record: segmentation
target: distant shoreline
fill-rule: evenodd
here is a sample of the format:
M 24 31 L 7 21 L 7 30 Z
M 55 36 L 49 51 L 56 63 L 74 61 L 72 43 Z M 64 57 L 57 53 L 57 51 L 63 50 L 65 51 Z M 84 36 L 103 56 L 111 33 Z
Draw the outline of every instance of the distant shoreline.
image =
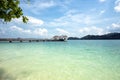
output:
M 120 33 L 107 33 L 109 34 L 99 35 L 87 35 L 83 37 L 79 38 L 80 37 L 69 37 L 68 40 L 120 40 Z
M 109 34 L 99 35 L 87 35 L 83 37 L 79 38 L 80 37 L 68 37 L 68 39 L 56 39 L 58 38 L 52 39 L 48 39 L 34 38 L 0 38 L 0 42 L 3 41 L 7 41 L 12 42 L 13 41 L 26 42 L 24 41 L 33 42 L 39 42 L 52 41 L 60 41 L 73 40 L 120 40 L 120 33 L 107 33 Z

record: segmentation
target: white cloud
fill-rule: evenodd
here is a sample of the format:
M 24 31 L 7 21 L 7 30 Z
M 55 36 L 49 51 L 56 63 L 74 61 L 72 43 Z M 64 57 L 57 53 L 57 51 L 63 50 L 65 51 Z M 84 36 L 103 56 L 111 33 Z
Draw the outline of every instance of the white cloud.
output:
M 112 23 L 110 27 L 109 25 L 107 28 L 109 32 L 120 32 L 120 23 Z
M 29 6 L 29 7 L 33 9 L 34 12 L 35 10 L 39 12 L 41 10 L 42 10 L 55 6 L 57 4 L 55 2 L 51 0 L 49 1 L 40 1 L 38 0 L 36 1 Z
M 35 28 L 34 30 L 24 29 L 20 27 L 15 26 L 11 26 L 10 29 L 13 31 L 11 32 L 15 31 L 17 33 L 28 35 L 35 35 L 42 36 L 47 35 L 48 32 L 47 29 L 43 28 Z
M 105 12 L 105 10 L 101 10 L 99 14 L 100 15 L 104 14 Z
M 55 2 L 53 2 L 52 0 L 48 2 L 37 2 L 34 4 L 34 8 L 35 7 L 43 9 L 51 7 L 56 5 Z M 37 6 L 36 7 L 36 5 L 37 5 Z
M 68 10 L 68 5 L 74 0 L 33 0 L 35 1 L 31 1 L 29 5 L 25 3 L 20 4 L 22 8 L 26 11 L 27 11 L 28 14 L 29 12 L 33 14 L 38 15 L 42 14 L 42 11 L 44 11 L 50 8 L 57 7 L 59 7 L 59 11 L 63 11 Z
M 29 19 L 27 23 L 27 24 L 24 25 L 33 26 L 40 26 L 44 24 L 44 21 L 40 19 L 34 18 L 36 17 L 28 16 L 26 17 Z M 23 24 L 22 19 L 23 18 L 17 18 L 19 19 L 15 19 L 12 21 L 18 24 Z
M 27 11 L 32 13 L 35 14 L 40 14 L 42 10 L 45 10 L 52 7 L 56 6 L 56 5 L 55 1 L 51 0 L 34 0 L 33 2 L 31 1 L 29 5 L 25 3 L 21 4 L 21 7 Z
M 1 27 L 0 30 L 0 34 L 5 34 L 5 32 Z
M 85 27 L 80 29 L 79 32 L 81 34 L 87 35 L 89 34 L 93 35 L 92 34 L 96 35 L 100 35 L 105 33 L 107 32 L 103 29 L 98 27 L 93 26 L 91 27 Z
M 112 23 L 112 27 L 115 28 L 120 28 L 120 24 Z
M 99 2 L 105 2 L 107 0 L 99 0 Z
M 46 23 L 47 26 L 58 27 L 77 27 L 81 25 L 82 24 L 87 25 L 96 24 L 97 23 L 97 19 L 96 21 L 93 16 L 88 15 L 79 13 L 74 11 L 67 11 L 69 12 L 65 13 L 65 15 L 56 19 L 53 20 L 53 21 Z
M 74 0 L 61 0 L 63 1 L 59 0 L 53 0 L 55 1 L 57 6 L 61 7 L 61 11 L 69 10 L 68 9 L 68 5 L 72 3 L 71 2 Z
M 28 23 L 29 24 L 33 26 L 41 26 L 44 22 L 41 20 L 34 17 L 28 16 L 27 16 L 29 20 Z
M 112 32 L 120 32 L 120 24 L 118 23 L 112 23 L 111 26 L 105 27 L 103 28 L 94 26 L 88 27 L 84 27 L 79 29 L 79 31 L 80 35 L 84 35 L 83 36 L 90 34 L 91 35 L 100 35 Z
M 112 23 L 111 26 L 108 26 L 107 29 L 116 29 L 120 28 L 120 24 L 118 23 Z
M 69 15 L 78 13 L 80 11 L 72 9 L 68 11 L 64 14 L 66 15 Z
M 33 32 L 34 34 L 44 36 L 42 35 L 47 35 L 48 32 L 47 29 L 43 28 L 44 29 L 38 28 L 36 28 Z
M 116 0 L 114 9 L 115 9 L 116 12 L 120 12 L 120 0 Z
M 68 35 L 71 34 L 67 31 L 63 29 L 57 28 L 56 29 L 59 33 L 61 35 Z
M 22 28 L 15 26 L 11 26 L 10 29 L 14 31 L 20 32 L 21 33 L 25 33 L 30 34 L 31 32 L 31 30 L 25 30 Z
M 22 28 L 15 26 L 11 26 L 13 27 L 9 27 L 13 30 L 17 30 L 20 31 L 24 30 Z

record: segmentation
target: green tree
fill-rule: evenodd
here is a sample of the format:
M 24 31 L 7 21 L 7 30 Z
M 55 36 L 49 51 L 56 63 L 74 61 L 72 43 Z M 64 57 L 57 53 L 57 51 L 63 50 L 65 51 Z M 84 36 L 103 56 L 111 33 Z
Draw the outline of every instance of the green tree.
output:
M 20 2 L 19 0 L 0 0 L 0 19 L 1 19 L 5 22 L 9 22 L 13 19 L 22 17 L 22 21 L 25 23 L 27 23 L 28 19 L 27 17 L 23 15 L 23 11 L 22 10 L 19 6 Z

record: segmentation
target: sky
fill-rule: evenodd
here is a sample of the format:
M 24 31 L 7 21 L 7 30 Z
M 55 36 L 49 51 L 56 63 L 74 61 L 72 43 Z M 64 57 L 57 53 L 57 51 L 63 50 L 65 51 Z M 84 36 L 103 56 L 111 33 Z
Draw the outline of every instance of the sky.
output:
M 17 37 L 26 38 L 50 38 L 56 35 L 64 35 L 76 37 L 82 37 L 89 34 L 90 35 L 99 35 L 106 34 L 112 32 L 120 32 L 120 0 L 30 0 L 30 2 L 24 1 L 26 0 L 21 0 L 21 2 L 19 6 L 22 8 L 24 15 L 28 17 L 29 20 L 27 24 L 23 23 L 21 19 L 22 18 L 17 19 L 13 19 L 11 22 L 5 23 L 0 23 L 0 38 L 19 38 Z

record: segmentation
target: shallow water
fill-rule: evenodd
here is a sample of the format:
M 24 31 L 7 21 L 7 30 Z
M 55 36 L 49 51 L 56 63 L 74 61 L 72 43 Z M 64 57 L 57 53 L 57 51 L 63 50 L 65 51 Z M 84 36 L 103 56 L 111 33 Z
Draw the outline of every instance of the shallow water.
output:
M 2 42 L 0 44 L 0 80 L 120 80 L 120 40 L 88 40 L 74 40 L 76 41 L 58 42 L 40 42 L 26 43 L 12 42 L 14 43 Z

